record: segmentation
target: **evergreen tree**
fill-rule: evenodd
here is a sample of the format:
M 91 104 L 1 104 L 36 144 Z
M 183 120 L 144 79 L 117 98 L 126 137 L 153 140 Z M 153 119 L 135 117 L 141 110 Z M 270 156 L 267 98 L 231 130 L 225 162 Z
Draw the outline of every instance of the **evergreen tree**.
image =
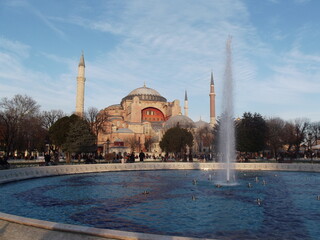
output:
M 71 125 L 67 135 L 65 143 L 63 145 L 63 150 L 70 153 L 87 153 L 94 152 L 96 149 L 96 137 L 91 131 L 89 124 L 85 121 L 81 119 L 78 119 L 75 123 Z
M 70 153 L 83 153 L 94 152 L 96 149 L 96 137 L 91 131 L 88 122 L 76 115 L 72 115 L 69 117 L 64 117 L 60 119 L 54 124 L 49 129 L 50 138 L 53 144 L 67 153 L 67 162 L 70 162 Z M 55 152 L 59 149 L 50 149 Z
M 71 115 L 70 117 L 68 116 L 61 118 L 52 125 L 49 129 L 49 135 L 51 140 L 53 144 L 60 148 L 65 144 L 68 133 L 71 125 L 73 124 L 80 119 L 77 115 Z
M 237 122 L 236 129 L 236 136 L 237 150 L 241 152 L 257 152 L 263 150 L 266 144 L 267 130 L 268 130 L 267 125 L 265 121 L 260 114 L 256 113 L 252 114 L 249 112 L 245 112 L 241 120 Z
M 185 152 L 187 146 L 191 148 L 193 144 L 193 135 L 187 130 L 178 126 L 177 126 L 167 130 L 162 139 L 160 142 L 160 146 L 162 150 L 168 153 L 171 152 L 177 153 L 181 152 Z

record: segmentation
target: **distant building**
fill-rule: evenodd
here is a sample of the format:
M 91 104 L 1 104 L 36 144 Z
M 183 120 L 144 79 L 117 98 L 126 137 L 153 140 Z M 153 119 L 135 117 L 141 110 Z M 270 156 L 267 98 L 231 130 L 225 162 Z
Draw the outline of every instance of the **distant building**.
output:
M 180 100 L 174 100 L 170 102 L 157 91 L 144 85 L 131 91 L 127 96 L 123 97 L 120 103 L 109 106 L 99 112 L 105 114 L 107 118 L 102 131 L 98 134 L 98 143 L 100 150 L 106 153 L 126 153 L 131 152 L 132 148 L 137 152 L 141 150 L 157 155 L 161 153 L 159 143 L 166 130 L 179 124 L 180 127 L 189 128 L 195 134 L 197 131 L 197 126 L 214 126 L 216 121 L 215 112 L 215 96 L 214 89 L 213 76 L 211 73 L 210 94 L 210 124 L 202 121 L 202 124 L 196 124 L 188 116 L 188 102 L 187 93 L 185 90 L 184 109 L 184 115 L 181 114 Z M 84 57 L 82 53 L 80 60 L 77 82 L 78 82 L 77 93 L 76 112 L 79 116 L 83 116 L 83 112 L 84 98 L 83 100 L 85 78 L 84 71 Z
M 100 133 L 98 137 L 98 142 L 101 144 L 105 143 L 108 139 L 111 143 L 111 152 L 114 145 L 114 140 L 119 139 L 123 140 L 124 144 L 127 148 L 122 150 L 127 152 L 130 151 L 130 142 L 132 145 L 135 139 L 136 141 L 135 151 L 146 150 L 145 143 L 149 138 L 151 143 L 149 149 L 151 152 L 158 153 L 160 152 L 159 145 L 159 140 L 161 140 L 162 132 L 165 122 L 172 117 L 179 115 L 181 113 L 181 109 L 179 100 L 176 100 L 169 102 L 155 90 L 144 86 L 131 91 L 128 95 L 123 98 L 120 104 L 112 105 L 102 110 L 108 116 L 108 120 L 105 125 L 105 131 Z

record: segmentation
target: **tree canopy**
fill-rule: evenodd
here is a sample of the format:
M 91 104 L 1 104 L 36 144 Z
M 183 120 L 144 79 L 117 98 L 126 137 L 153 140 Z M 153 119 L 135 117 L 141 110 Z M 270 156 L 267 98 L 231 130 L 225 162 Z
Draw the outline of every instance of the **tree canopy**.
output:
M 283 145 L 287 143 L 285 142 L 286 130 L 286 122 L 280 118 L 271 118 L 266 121 L 268 127 L 267 138 L 267 144 L 273 153 L 273 156 L 276 157 L 279 150 L 282 149 Z
M 85 112 L 84 117 L 85 119 L 88 123 L 93 134 L 97 136 L 98 136 L 99 132 L 100 132 L 104 133 L 105 131 L 105 127 L 104 129 L 105 124 L 107 121 L 109 116 L 108 115 L 104 110 L 99 111 L 98 109 L 94 107 L 91 107 Z
M 61 110 L 51 110 L 49 111 L 43 111 L 41 115 L 43 127 L 48 130 L 49 130 L 52 125 L 61 118 L 67 115 Z
M 265 121 L 261 115 L 257 113 L 251 114 L 250 112 L 246 112 L 241 119 L 237 122 L 236 127 L 236 140 L 237 150 L 241 152 L 257 152 L 263 150 L 266 144 L 267 130 L 267 125 Z
M 45 134 L 41 126 L 42 125 L 38 117 L 39 113 L 40 106 L 31 97 L 24 95 L 15 95 L 12 99 L 4 98 L 0 101 L 0 133 L 1 145 L 4 146 L 4 150 L 7 155 L 12 154 L 16 150 L 22 152 L 26 150 L 31 151 L 38 147 L 43 140 Z
M 81 119 L 78 119 L 75 123 L 71 125 L 68 132 L 66 137 L 66 141 L 63 145 L 63 149 L 68 152 L 71 153 L 85 153 L 94 152 L 96 149 L 96 138 L 94 134 L 91 131 L 89 124 L 85 121 Z
M 191 148 L 193 144 L 193 137 L 192 133 L 185 129 L 178 126 L 171 128 L 166 131 L 161 141 L 160 142 L 160 148 L 168 153 L 171 152 L 183 152 L 186 148 L 188 146 Z
M 63 150 L 70 153 L 92 152 L 96 150 L 96 144 L 95 146 L 96 137 L 91 131 L 90 127 L 87 121 L 84 120 L 76 115 L 72 115 L 69 117 L 67 116 L 60 119 L 54 124 L 50 127 L 49 132 L 52 143 L 58 146 Z
M 77 115 L 71 115 L 70 117 L 68 116 L 61 118 L 52 125 L 49 129 L 49 133 L 50 139 L 54 145 L 59 146 L 57 147 L 62 147 L 63 145 L 66 141 L 70 126 L 80 119 Z

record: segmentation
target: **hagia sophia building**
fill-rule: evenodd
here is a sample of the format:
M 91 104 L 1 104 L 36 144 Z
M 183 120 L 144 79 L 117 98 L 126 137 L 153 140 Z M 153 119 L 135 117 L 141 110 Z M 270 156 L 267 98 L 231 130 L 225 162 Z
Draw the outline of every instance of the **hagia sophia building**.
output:
M 159 144 L 166 130 L 178 125 L 191 131 L 195 137 L 198 131 L 204 128 L 208 130 L 214 126 L 216 122 L 215 109 L 215 96 L 213 74 L 211 73 L 210 91 L 209 95 L 210 103 L 210 123 L 200 120 L 195 122 L 188 117 L 188 101 L 187 92 L 185 92 L 184 107 L 184 113 L 183 115 L 179 100 L 169 101 L 157 91 L 144 85 L 131 91 L 128 95 L 123 97 L 120 103 L 109 106 L 99 112 L 106 115 L 107 119 L 98 135 L 98 150 L 103 153 L 108 153 L 123 154 L 131 152 L 133 147 L 136 152 L 141 150 L 153 155 L 158 155 L 162 153 Z M 79 116 L 83 116 L 84 112 L 85 69 L 84 55 L 82 53 L 78 67 L 76 102 L 76 109 L 75 113 Z M 207 151 L 205 144 L 194 144 L 192 152 L 200 152 Z

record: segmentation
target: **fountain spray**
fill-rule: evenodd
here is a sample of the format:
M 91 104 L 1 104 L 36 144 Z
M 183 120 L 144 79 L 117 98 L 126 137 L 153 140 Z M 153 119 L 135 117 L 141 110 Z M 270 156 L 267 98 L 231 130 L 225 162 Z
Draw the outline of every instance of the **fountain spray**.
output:
M 222 161 L 224 164 L 226 172 L 226 176 L 219 180 L 230 182 L 233 171 L 232 164 L 235 159 L 235 141 L 234 118 L 234 114 L 233 95 L 234 97 L 233 88 L 232 60 L 232 55 L 231 46 L 232 38 L 233 37 L 229 36 L 226 42 L 226 60 L 224 76 L 223 92 L 222 101 L 222 113 L 220 122 L 219 143 L 219 149 L 221 156 Z

